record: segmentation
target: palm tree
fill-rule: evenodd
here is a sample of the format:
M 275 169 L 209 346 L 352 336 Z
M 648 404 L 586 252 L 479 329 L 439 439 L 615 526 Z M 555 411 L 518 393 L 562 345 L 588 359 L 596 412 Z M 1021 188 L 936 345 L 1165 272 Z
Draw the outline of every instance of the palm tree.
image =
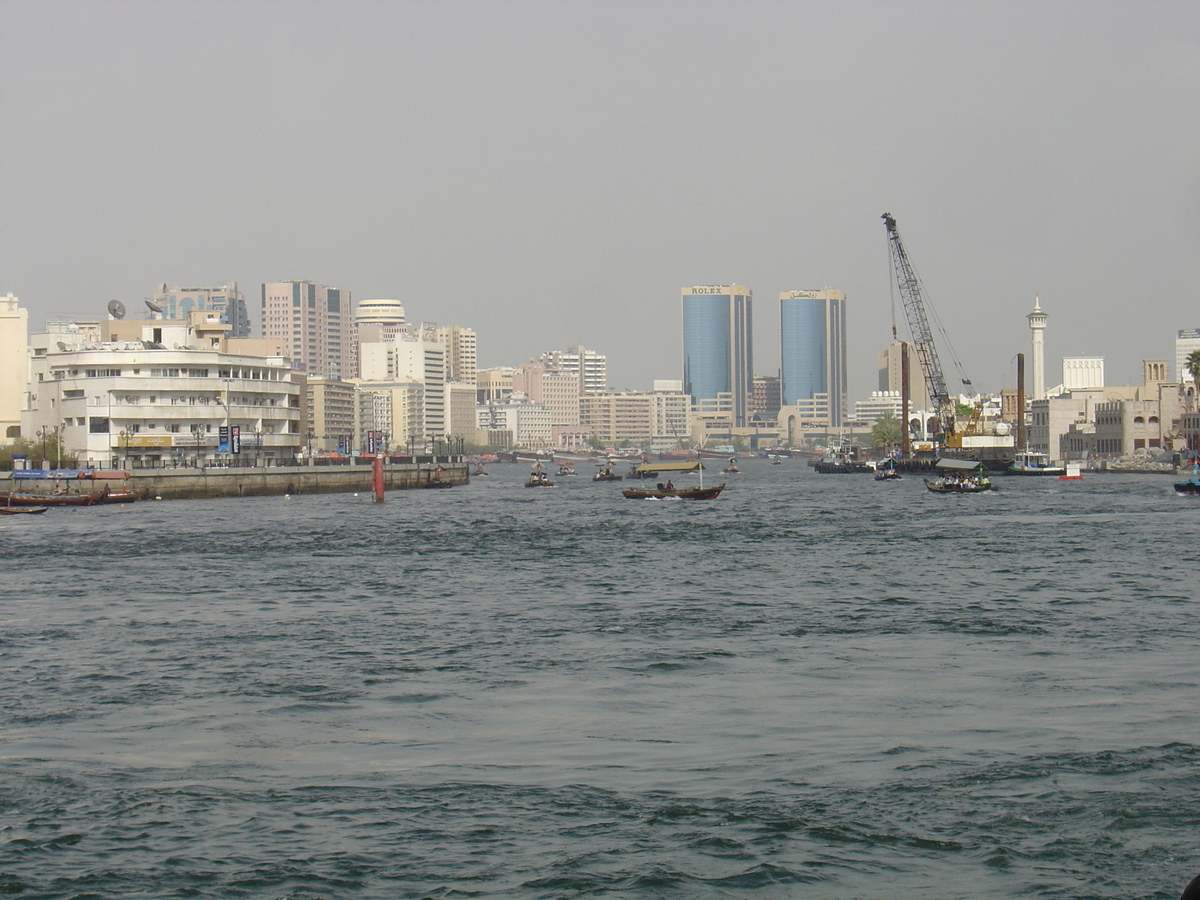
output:
M 877 420 L 871 431 L 872 446 L 890 446 L 899 443 L 901 439 L 901 423 L 889 409 Z
M 1191 352 L 1186 359 L 1185 364 L 1186 371 L 1191 376 L 1195 390 L 1195 396 L 1200 399 L 1200 349 Z

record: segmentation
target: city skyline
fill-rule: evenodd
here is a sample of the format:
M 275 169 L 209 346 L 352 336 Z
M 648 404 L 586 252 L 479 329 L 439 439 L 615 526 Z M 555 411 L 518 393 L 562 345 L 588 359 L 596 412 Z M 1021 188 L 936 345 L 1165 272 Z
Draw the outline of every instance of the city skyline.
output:
M 660 3 L 634 7 L 597 3 L 360 4 L 253 2 L 212 7 L 182 2 L 78 3 L 12 0 L 0 8 L 5 164 L 0 185 L 0 290 L 21 296 L 35 326 L 52 316 L 90 317 L 112 299 L 140 301 L 153 283 L 250 285 L 301 276 L 367 297 L 392 296 L 431 319 L 469 324 L 483 337 L 481 365 L 534 357 L 544 346 L 602 346 L 622 383 L 634 386 L 682 369 L 680 341 L 660 331 L 675 318 L 678 285 L 738 281 L 769 297 L 796 286 L 836 284 L 848 297 L 850 395 L 869 394 L 876 353 L 891 340 L 891 284 L 880 212 L 894 211 L 926 291 L 974 384 L 994 391 L 1014 384 L 1012 357 L 1029 345 L 1023 316 L 1036 295 L 1054 316 L 1047 357 L 1104 355 L 1113 381 L 1135 381 L 1145 356 L 1172 358 L 1172 333 L 1193 326 L 1199 276 L 1193 149 L 1200 126 L 1200 8 L 1185 3 L 1108 4 Z M 676 65 L 681 55 L 718 50 L 732 42 L 745 49 L 741 66 L 720 72 Z M 283 35 L 297 58 L 354 58 L 354 66 L 280 67 L 263 50 Z M 755 372 L 774 372 L 778 322 L 765 316 L 756 330 Z M 796 44 L 836 47 L 839 66 L 795 66 Z M 391 52 L 400 34 L 416 38 L 405 54 Z

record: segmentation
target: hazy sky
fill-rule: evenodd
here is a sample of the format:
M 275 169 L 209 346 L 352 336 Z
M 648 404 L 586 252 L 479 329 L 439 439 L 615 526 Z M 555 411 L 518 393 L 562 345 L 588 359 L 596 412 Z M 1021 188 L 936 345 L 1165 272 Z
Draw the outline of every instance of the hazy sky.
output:
M 0 291 L 18 294 L 38 329 L 48 315 L 100 316 L 112 297 L 138 308 L 156 285 L 240 283 L 260 328 L 259 284 L 298 277 L 351 290 L 354 298 L 398 297 L 411 318 L 474 327 L 483 365 L 519 363 L 542 351 L 578 343 L 608 354 L 611 385 L 646 390 L 653 378 L 681 378 L 680 287 L 737 281 L 755 292 L 756 372 L 775 374 L 779 364 L 778 293 L 831 286 L 848 294 L 852 394 L 874 390 L 876 352 L 890 340 L 893 294 L 882 213 L 891 212 L 967 376 L 985 390 L 1015 385 L 1014 355 L 1030 347 L 1025 317 L 1037 294 L 1048 314 L 1047 383 L 1057 383 L 1062 355 L 1104 355 L 1108 383 L 1140 381 L 1142 357 L 1173 358 L 1174 331 L 1200 325 L 1200 2 L 702 2 L 404 2 L 0 0 Z M 958 383 L 948 347 L 939 345 L 950 385 Z

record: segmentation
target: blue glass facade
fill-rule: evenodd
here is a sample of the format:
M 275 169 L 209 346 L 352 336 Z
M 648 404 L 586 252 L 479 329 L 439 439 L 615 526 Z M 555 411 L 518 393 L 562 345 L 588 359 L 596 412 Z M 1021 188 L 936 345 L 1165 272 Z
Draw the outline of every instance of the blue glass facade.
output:
M 691 395 L 693 403 L 727 394 L 731 397 L 735 426 L 744 426 L 748 417 L 749 401 L 752 385 L 752 294 L 746 288 L 735 285 L 684 288 L 682 292 L 684 392 Z
M 845 298 L 842 292 L 834 290 L 784 292 L 780 296 L 781 336 L 781 400 L 786 407 L 819 394 L 829 395 L 829 425 L 840 428 L 847 414 L 847 392 Z

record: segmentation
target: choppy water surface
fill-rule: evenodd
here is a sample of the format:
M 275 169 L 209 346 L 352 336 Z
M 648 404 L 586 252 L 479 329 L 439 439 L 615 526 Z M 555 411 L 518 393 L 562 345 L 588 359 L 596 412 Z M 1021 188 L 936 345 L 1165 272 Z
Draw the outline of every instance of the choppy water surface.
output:
M 617 485 L 563 478 L 554 489 L 524 490 L 525 468 L 500 466 L 461 489 L 390 494 L 382 507 L 352 495 L 139 504 L 0 519 L 3 588 L 0 609 L 0 893 L 25 897 L 357 898 L 464 897 L 1173 898 L 1200 868 L 1200 645 L 1196 593 L 1200 500 L 1174 496 L 1165 477 L 1095 476 L 1080 483 L 1008 478 L 994 496 L 932 496 L 915 477 L 893 484 L 748 461 L 717 502 L 624 501 Z

